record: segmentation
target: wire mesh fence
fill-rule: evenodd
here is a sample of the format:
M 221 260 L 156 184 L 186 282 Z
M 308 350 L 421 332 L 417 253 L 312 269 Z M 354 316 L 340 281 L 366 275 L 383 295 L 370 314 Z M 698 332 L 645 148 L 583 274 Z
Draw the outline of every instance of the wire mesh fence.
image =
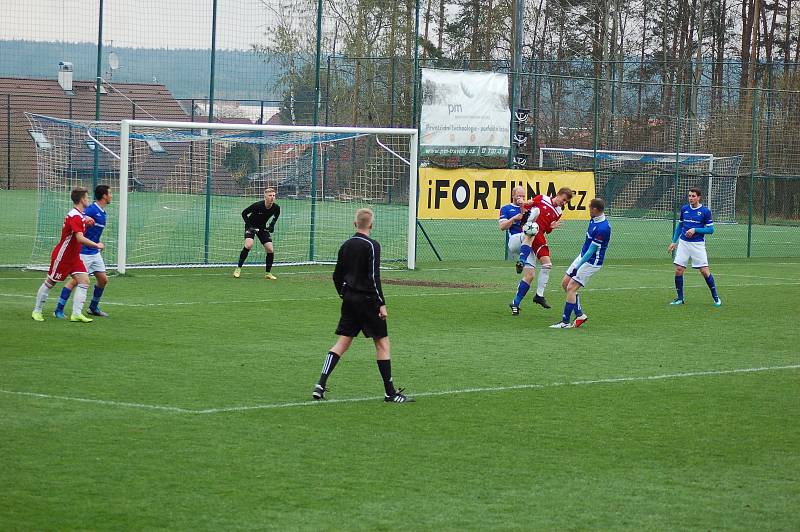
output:
M 115 3 L 87 2 L 64 0 L 44 14 L 33 5 L 14 5 L 11 15 L 22 38 L 0 40 L 0 210 L 3 214 L 0 264 L 27 264 L 35 225 L 36 153 L 24 113 L 36 113 L 74 120 L 117 120 L 135 118 L 297 125 L 416 126 L 420 110 L 419 67 L 507 72 L 512 94 L 530 111 L 530 168 L 593 169 L 599 196 L 605 197 L 621 231 L 615 240 L 617 257 L 633 259 L 661 257 L 663 241 L 670 237 L 674 215 L 690 185 L 706 188 L 717 218 L 726 222 L 709 241 L 711 252 L 724 257 L 797 256 L 800 222 L 800 64 L 756 65 L 755 82 L 743 83 L 744 64 L 734 61 L 688 61 L 676 66 L 656 61 L 525 60 L 518 72 L 511 72 L 509 60 L 439 59 L 415 50 L 418 1 L 381 3 L 373 14 L 359 11 L 359 6 L 328 1 L 319 13 L 316 1 L 200 0 L 182 6 L 146 1 Z M 494 223 L 423 221 L 418 250 L 421 259 L 500 258 L 504 252 L 502 237 Z M 336 164 L 327 161 L 320 171 L 336 168 L 338 179 L 348 179 L 348 162 L 355 159 L 343 144 Z M 69 89 L 58 82 L 59 62 L 71 63 L 73 82 Z M 580 238 L 581 224 L 570 223 L 554 240 Z M 466 233 L 480 241 L 481 256 L 461 244 Z M 543 149 L 562 149 L 560 158 L 539 156 Z M 580 159 L 562 154 L 578 149 L 590 151 Z M 422 164 L 452 166 L 452 161 L 433 160 Z M 597 157 L 611 152 L 628 152 L 639 155 Z M 648 151 L 661 155 L 642 160 Z M 59 21 L 40 25 L 43 17 Z M 502 167 L 510 161 L 491 161 Z

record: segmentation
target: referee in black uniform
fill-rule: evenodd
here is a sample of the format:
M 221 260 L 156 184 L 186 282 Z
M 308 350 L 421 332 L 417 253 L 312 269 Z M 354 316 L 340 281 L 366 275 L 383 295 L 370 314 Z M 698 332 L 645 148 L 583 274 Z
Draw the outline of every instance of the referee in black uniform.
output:
M 269 280 L 277 279 L 271 272 L 274 259 L 274 249 L 271 234 L 275 229 L 275 225 L 280 215 L 280 207 L 275 203 L 276 191 L 270 187 L 264 190 L 264 200 L 255 202 L 241 212 L 245 225 L 244 246 L 240 253 L 238 264 L 232 275 L 238 279 L 241 274 L 241 269 L 254 243 L 254 239 L 258 237 L 266 252 L 265 269 L 266 267 L 265 278 Z M 270 225 L 266 223 L 271 219 Z
M 374 213 L 369 209 L 359 209 L 354 222 L 357 232 L 340 246 L 336 267 L 332 276 L 338 295 L 342 298 L 341 315 L 335 334 L 339 337 L 327 354 L 319 381 L 312 392 L 312 398 L 316 400 L 324 399 L 325 387 L 328 378 L 338 362 L 350 346 L 354 338 L 362 331 L 366 337 L 373 339 L 376 349 L 377 364 L 382 378 L 385 390 L 384 402 L 396 403 L 413 402 L 414 400 L 402 393 L 403 389 L 395 389 L 391 375 L 390 344 L 386 325 L 387 311 L 380 280 L 380 244 L 369 237 L 373 225 Z

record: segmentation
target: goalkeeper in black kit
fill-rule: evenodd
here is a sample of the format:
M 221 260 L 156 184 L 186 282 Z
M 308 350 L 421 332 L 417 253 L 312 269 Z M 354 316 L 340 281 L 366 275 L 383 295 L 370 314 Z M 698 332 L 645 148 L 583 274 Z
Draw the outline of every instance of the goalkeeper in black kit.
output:
M 234 278 L 239 278 L 241 274 L 241 269 L 254 243 L 256 236 L 263 246 L 266 252 L 265 269 L 266 267 L 265 279 L 272 280 L 277 279 L 271 272 L 274 259 L 274 249 L 271 235 L 275 229 L 275 225 L 280 215 L 280 207 L 275 203 L 276 191 L 270 187 L 264 190 L 264 200 L 256 202 L 242 211 L 242 217 L 245 223 L 244 246 L 240 254 L 238 265 L 233 274 Z

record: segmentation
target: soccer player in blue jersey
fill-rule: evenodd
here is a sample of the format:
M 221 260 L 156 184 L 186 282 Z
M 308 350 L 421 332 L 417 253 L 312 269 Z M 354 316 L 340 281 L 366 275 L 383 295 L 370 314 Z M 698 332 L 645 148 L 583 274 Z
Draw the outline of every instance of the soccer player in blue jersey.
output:
M 502 207 L 500 211 L 498 222 L 500 230 L 508 232 L 508 239 L 507 243 L 509 256 L 517 257 L 525 241 L 525 235 L 522 230 L 522 226 L 528 221 L 531 215 L 535 221 L 539 214 L 539 208 L 535 207 L 530 210 L 525 208 L 525 189 L 521 186 L 512 188 L 512 202 Z M 531 287 L 535 274 L 536 254 L 530 253 L 526 258 L 524 262 L 520 261 L 523 278 L 520 280 L 514 300 L 509 305 L 513 317 L 519 315 L 520 307 L 522 301 Z M 542 293 L 546 284 L 545 268 L 549 274 L 549 256 L 544 256 L 540 259 L 542 263 L 542 273 L 540 273 L 540 281 Z M 546 308 L 550 308 L 543 295 L 536 293 L 533 298 L 534 302 Z
M 88 275 L 94 275 L 96 282 L 88 313 L 95 316 L 105 317 L 109 314 L 99 309 L 99 302 L 108 281 L 106 269 L 100 249 L 82 245 L 80 252 L 80 257 L 86 268 Z M 108 185 L 99 185 L 94 189 L 95 201 L 84 211 L 84 217 L 92 219 L 94 223 L 87 226 L 84 236 L 93 242 L 99 243 L 102 233 L 106 226 L 107 221 L 106 206 L 112 202 L 112 194 Z M 64 318 L 64 308 L 71 293 L 78 282 L 71 278 L 62 289 L 54 314 L 55 318 Z
M 611 228 L 604 213 L 605 202 L 598 197 L 590 201 L 589 209 L 591 218 L 581 253 L 571 264 L 562 280 L 562 287 L 566 293 L 566 301 L 561 321 L 549 327 L 554 328 L 577 328 L 587 321 L 588 317 L 584 312 L 581 305 L 578 290 L 586 285 L 590 277 L 596 273 L 602 267 L 611 236 Z M 574 323 L 570 323 L 570 317 L 574 311 L 576 318 Z
M 498 226 L 501 231 L 507 231 L 508 235 L 507 247 L 509 255 L 515 257 L 519 255 L 524 236 L 522 226 L 527 220 L 529 213 L 522 206 L 525 201 L 525 189 L 521 186 L 512 188 L 512 202 L 502 207 L 499 214 Z M 535 255 L 531 254 L 525 262 L 522 272 L 524 277 L 519 282 L 516 296 L 510 306 L 512 315 L 519 315 L 519 306 L 530 288 L 535 274 Z
M 694 187 L 689 190 L 688 197 L 688 203 L 682 207 L 679 222 L 675 227 L 672 242 L 668 247 L 669 254 L 675 251 L 674 261 L 675 267 L 675 285 L 677 296 L 670 304 L 675 305 L 684 305 L 683 282 L 683 277 L 687 264 L 691 260 L 692 267 L 699 270 L 703 276 L 710 290 L 715 307 L 720 307 L 722 302 L 718 295 L 714 279 L 709 269 L 704 237 L 714 233 L 714 226 L 710 209 L 701 203 L 702 193 L 701 189 Z

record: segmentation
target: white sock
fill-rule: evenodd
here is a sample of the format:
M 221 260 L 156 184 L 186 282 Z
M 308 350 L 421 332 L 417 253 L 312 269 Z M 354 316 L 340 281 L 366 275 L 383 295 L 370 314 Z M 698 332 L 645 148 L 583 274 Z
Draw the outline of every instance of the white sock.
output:
M 72 316 L 76 316 L 81 314 L 87 295 L 88 285 L 84 284 L 78 284 L 74 291 L 74 296 L 72 312 Z
M 46 282 L 43 282 L 37 292 L 35 305 L 34 312 L 42 312 L 43 307 L 46 300 L 48 298 L 49 292 L 52 286 L 48 286 Z
M 550 265 L 542 265 L 538 274 L 537 283 L 536 295 L 543 297 L 545 289 L 549 280 L 549 277 L 552 266 Z

